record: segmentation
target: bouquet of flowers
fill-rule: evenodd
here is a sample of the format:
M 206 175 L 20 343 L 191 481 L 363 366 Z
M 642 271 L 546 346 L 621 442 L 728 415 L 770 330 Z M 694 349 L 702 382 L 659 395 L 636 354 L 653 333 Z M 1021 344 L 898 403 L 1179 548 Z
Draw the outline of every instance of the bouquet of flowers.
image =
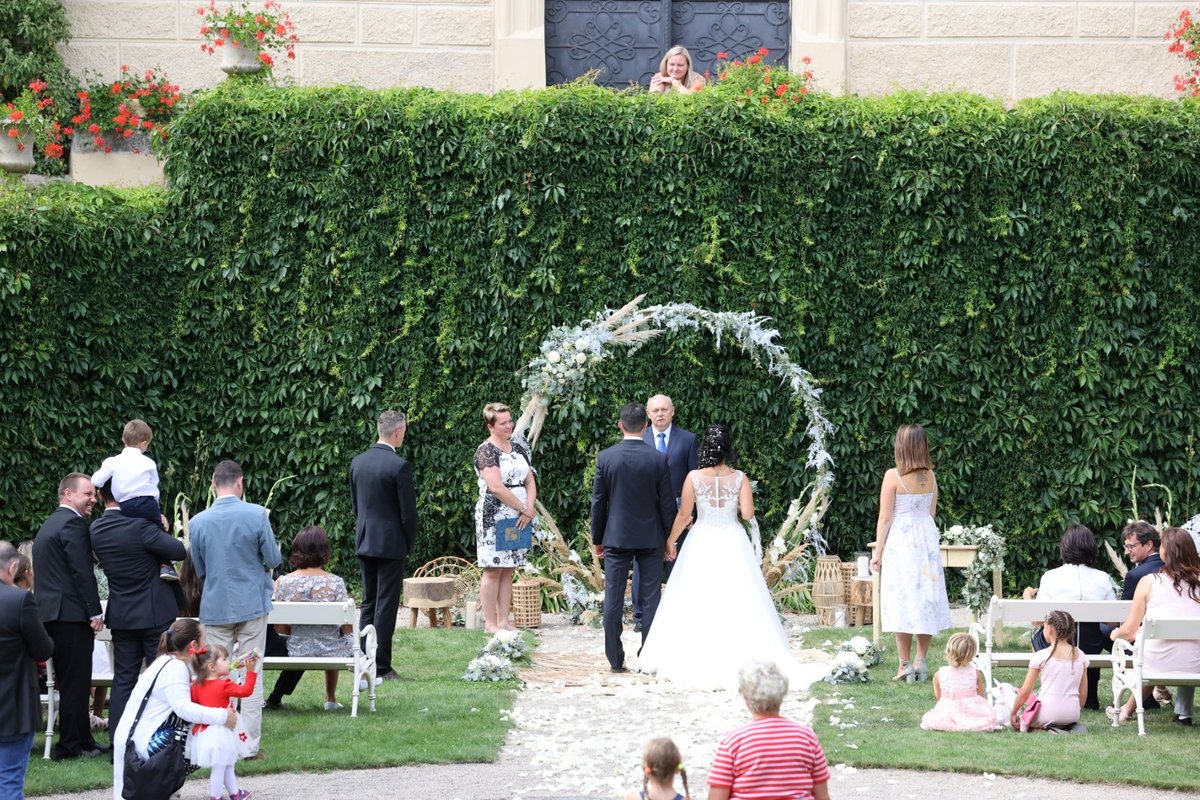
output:
M 35 147 L 39 148 L 47 158 L 55 159 L 63 157 L 63 137 L 73 132 L 68 128 L 63 128 L 53 117 L 53 98 L 44 93 L 49 85 L 44 81 L 34 79 L 14 101 L 4 103 L 0 110 L 0 134 L 18 140 L 17 149 L 23 151 L 30 139 Z
M 530 651 L 530 647 L 524 639 L 519 631 L 501 630 L 495 633 L 482 649 L 480 655 L 494 655 L 513 661 L 526 658 Z
M 827 682 L 835 684 L 850 683 L 864 683 L 869 681 L 868 667 L 862 658 L 852 651 L 844 650 L 837 653 L 834 659 L 832 673 L 825 678 Z
M 965 579 L 962 591 L 962 599 L 976 615 L 982 615 L 988 608 L 993 591 L 991 581 L 993 568 L 1003 569 L 1004 558 L 1006 547 L 1003 537 L 989 525 L 977 526 L 954 525 L 943 531 L 941 537 L 942 544 L 963 545 L 977 545 L 979 549 L 976 558 L 964 572 Z
M 203 17 L 200 33 L 204 40 L 201 50 L 212 55 L 220 47 L 243 47 L 259 50 L 258 57 L 268 71 L 274 67 L 274 60 L 269 51 L 283 49 L 288 59 L 295 59 L 294 48 L 299 39 L 289 13 L 275 0 L 268 0 L 258 10 L 244 0 L 235 6 L 218 7 L 215 0 L 211 0 L 207 6 L 197 9 L 197 13 Z
M 868 668 L 880 664 L 882 657 L 882 650 L 871 641 L 863 636 L 855 636 L 841 644 L 840 651 L 852 653 L 859 657 Z
M 486 654 L 480 656 L 469 663 L 467 669 L 462 678 L 465 681 L 495 682 L 513 679 L 517 676 L 510 660 L 501 656 L 492 654 Z
M 574 625 L 590 624 L 594 627 L 600 627 L 603 623 L 604 596 L 602 592 L 588 592 L 582 583 L 576 578 L 569 574 L 564 573 L 562 577 L 562 587 L 564 596 L 568 603 L 570 623 Z
M 726 52 L 717 53 L 718 84 L 724 84 L 724 90 L 733 92 L 736 103 L 751 103 L 779 107 L 788 102 L 794 103 L 799 102 L 810 92 L 814 73 L 807 67 L 812 63 L 809 57 L 803 57 L 804 72 L 789 72 L 783 64 L 770 65 L 766 61 L 770 52 L 765 48 L 761 48 L 747 57 L 730 59 L 730 54 Z

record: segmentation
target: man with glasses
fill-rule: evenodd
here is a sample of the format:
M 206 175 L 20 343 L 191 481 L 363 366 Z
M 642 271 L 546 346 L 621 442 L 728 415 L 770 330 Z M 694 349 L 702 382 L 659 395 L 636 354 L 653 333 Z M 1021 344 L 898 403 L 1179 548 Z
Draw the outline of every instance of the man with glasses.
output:
M 1126 574 L 1121 600 L 1132 600 L 1138 583 L 1145 576 L 1160 571 L 1164 566 L 1158 552 L 1160 545 L 1160 534 L 1154 526 L 1147 522 L 1139 520 L 1126 525 L 1122 532 L 1125 554 L 1135 566 Z

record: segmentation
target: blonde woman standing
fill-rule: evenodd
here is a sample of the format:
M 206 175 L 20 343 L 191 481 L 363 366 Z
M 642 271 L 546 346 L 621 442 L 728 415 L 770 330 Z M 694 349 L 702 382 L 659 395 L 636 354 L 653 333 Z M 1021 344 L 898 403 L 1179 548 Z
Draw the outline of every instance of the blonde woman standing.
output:
M 928 676 L 927 656 L 932 636 L 951 625 L 937 528 L 934 520 L 938 496 L 938 488 L 929 455 L 925 430 L 918 424 L 902 425 L 895 435 L 894 446 L 895 467 L 885 473 L 881 489 L 875 553 L 870 566 L 880 572 L 881 622 L 883 631 L 894 632 L 899 660 L 899 671 L 893 680 L 925 680 Z M 918 643 L 916 655 L 912 656 L 913 637 Z
M 512 582 L 515 569 L 525 564 L 527 549 L 508 550 L 497 547 L 497 520 L 515 519 L 518 527 L 525 528 L 535 517 L 536 481 L 529 453 L 524 446 L 511 440 L 514 425 L 510 408 L 502 403 L 488 403 L 483 410 L 483 417 L 489 436 L 476 450 L 474 464 L 479 490 L 479 499 L 476 505 L 477 564 L 483 569 L 480 591 L 484 615 L 484 627 L 489 632 L 513 628 L 509 620 L 512 598 Z
M 651 92 L 665 93 L 674 92 L 685 94 L 695 93 L 702 89 L 706 82 L 703 76 L 693 70 L 691 56 L 687 49 L 679 44 L 669 49 L 662 59 L 658 70 L 650 79 L 649 88 Z

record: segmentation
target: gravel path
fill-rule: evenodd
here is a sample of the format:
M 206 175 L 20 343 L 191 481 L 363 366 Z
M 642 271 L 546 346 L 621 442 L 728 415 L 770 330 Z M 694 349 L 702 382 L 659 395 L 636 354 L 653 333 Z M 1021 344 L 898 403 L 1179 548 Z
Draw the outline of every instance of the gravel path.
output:
M 694 798 L 703 799 L 705 774 L 719 735 L 749 719 L 743 702 L 731 692 L 682 691 L 646 675 L 609 673 L 603 655 L 603 638 L 600 629 L 567 626 L 557 617 L 545 618 L 533 666 L 521 674 L 526 683 L 511 712 L 514 725 L 496 763 L 416 766 L 313 774 L 256 775 L 245 782 L 259 800 L 306 797 L 360 800 L 367 798 L 489 800 L 588 800 L 617 797 L 640 787 L 640 754 L 645 741 L 657 735 L 671 735 L 684 753 Z M 1200 797 L 1196 794 L 1108 785 L 1077 785 L 1048 780 L 915 771 L 860 769 L 834 763 L 830 794 L 835 798 L 879 796 L 891 800 L 921 800 L 948 795 L 970 796 L 974 800 L 1075 800 L 1151 800 L 1155 798 Z M 815 681 L 822 673 L 825 653 L 805 649 L 802 620 L 797 620 L 792 637 L 793 649 L 800 661 L 810 664 Z M 784 716 L 809 721 L 816 702 L 801 692 L 792 692 L 783 705 Z M 112 790 L 53 796 L 48 800 L 107 800 Z M 201 798 L 206 784 L 193 780 L 184 788 L 184 800 Z M 626 632 L 626 651 L 636 652 L 637 635 Z

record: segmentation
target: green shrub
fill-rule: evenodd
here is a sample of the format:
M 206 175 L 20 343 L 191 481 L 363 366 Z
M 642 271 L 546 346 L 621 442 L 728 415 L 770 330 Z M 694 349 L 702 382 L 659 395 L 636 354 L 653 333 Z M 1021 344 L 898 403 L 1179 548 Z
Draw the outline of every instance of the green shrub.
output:
M 519 401 L 521 369 L 548 330 L 647 293 L 649 303 L 679 301 L 773 316 L 792 357 L 822 380 L 838 480 L 826 532 L 844 554 L 873 538 L 880 476 L 891 464 L 891 434 L 902 421 L 921 421 L 932 431 L 943 524 L 993 522 L 1010 539 L 1010 586 L 1029 582 L 1053 560 L 1062 526 L 1077 519 L 1112 539 L 1128 508 L 1130 473 L 1174 489 L 1177 514 L 1196 512 L 1197 277 L 1200 127 L 1195 106 L 1155 100 L 1063 95 L 1023 102 L 1012 110 L 974 96 L 903 94 L 878 99 L 817 97 L 772 112 L 733 104 L 717 90 L 686 98 L 620 94 L 584 85 L 484 98 L 421 90 L 277 89 L 228 85 L 203 97 L 176 125 L 167 144 L 171 192 L 120 193 L 62 189 L 2 200 L 0 227 L 0 322 L 8 334 L 0 379 L 10 412 L 0 424 L 5 535 L 21 539 L 52 506 L 53 482 L 71 468 L 91 469 L 116 446 L 121 422 L 136 414 L 152 423 L 166 497 L 182 491 L 201 501 L 212 463 L 227 456 L 243 461 L 255 500 L 280 476 L 295 474 L 273 502 L 277 529 L 286 540 L 303 524 L 324 523 L 334 536 L 343 574 L 355 575 L 346 482 L 348 459 L 373 440 L 373 417 L 381 407 L 400 406 L 412 419 L 405 450 L 416 466 L 424 532 L 413 563 L 471 547 L 475 485 L 470 456 L 485 434 L 478 411 L 487 400 Z M 771 384 L 754 363 L 692 332 L 653 341 L 633 359 L 608 361 L 586 400 L 553 411 L 537 455 L 542 496 L 567 531 L 585 530 L 589 488 L 584 477 L 596 449 L 612 441 L 618 405 L 660 390 L 673 395 L 684 428 L 731 421 L 744 469 L 759 481 L 759 515 L 769 532 L 805 483 L 803 426 L 786 390 Z

